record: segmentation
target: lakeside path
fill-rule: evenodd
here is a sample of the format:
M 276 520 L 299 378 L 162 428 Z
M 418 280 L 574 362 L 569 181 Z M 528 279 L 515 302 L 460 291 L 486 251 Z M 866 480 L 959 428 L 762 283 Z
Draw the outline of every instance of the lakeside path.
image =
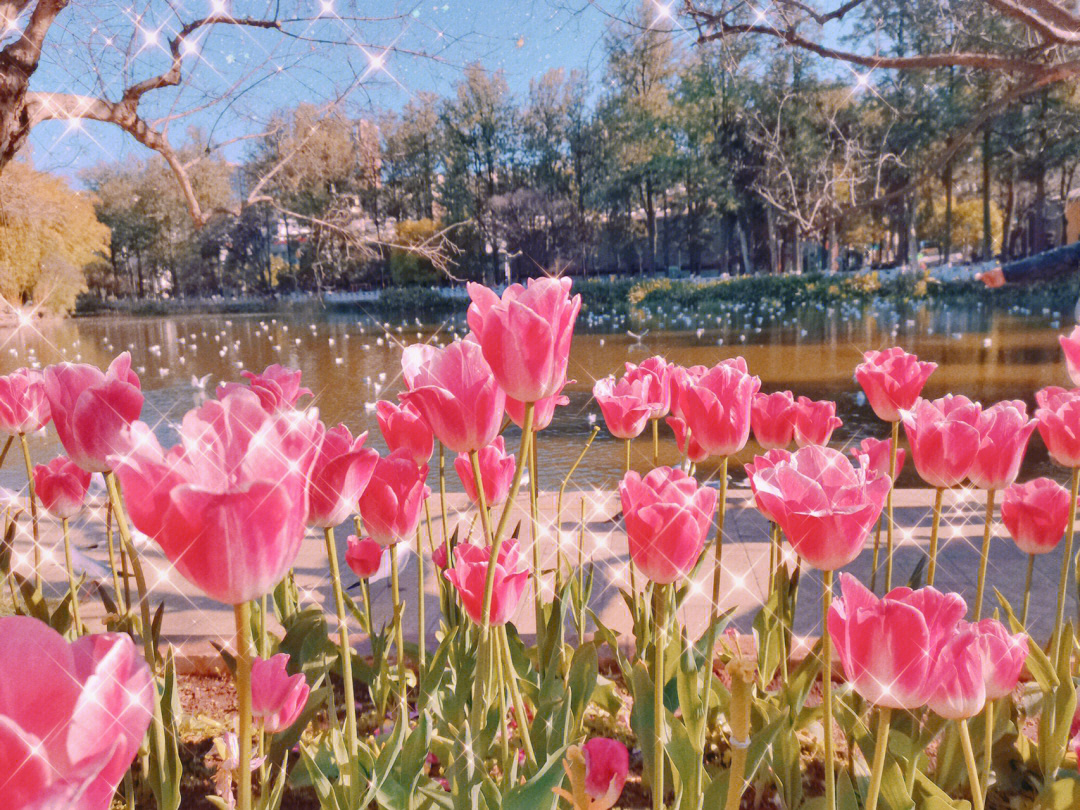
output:
M 210 641 L 230 646 L 233 633 L 233 608 L 211 601 L 174 571 L 153 543 L 140 538 L 153 609 L 164 598 L 163 640 L 177 647 L 179 670 L 189 672 L 217 670 L 221 663 Z M 628 552 L 620 522 L 611 519 L 619 511 L 617 494 L 610 491 L 566 492 L 561 535 L 567 557 L 576 560 L 582 498 L 585 510 L 585 554 L 595 562 L 595 579 L 590 606 L 599 618 L 629 641 L 629 614 L 616 586 L 625 586 Z M 725 524 L 720 609 L 735 608 L 733 624 L 741 632 L 748 632 L 767 588 L 769 550 L 768 525 L 751 503 L 749 490 L 730 490 Z M 971 606 L 974 600 L 984 509 L 983 493 L 956 490 L 945 495 L 936 587 L 960 592 Z M 909 489 L 896 491 L 896 543 L 894 585 L 904 584 L 926 551 L 930 532 L 933 489 Z M 1017 550 L 998 517 L 990 550 L 984 618 L 998 607 L 992 588 L 1000 589 L 1019 615 L 1028 557 Z M 295 566 L 302 602 L 320 604 L 329 615 L 334 611 L 323 536 L 312 529 L 305 538 Z M 1036 558 L 1029 624 L 1035 638 L 1047 639 L 1053 626 L 1063 543 L 1052 553 Z M 99 562 L 107 560 L 103 501 L 99 496 L 72 525 L 73 545 L 89 558 Z M 67 591 L 60 523 L 43 514 L 39 527 L 47 560 L 43 572 L 47 597 L 59 597 Z M 795 636 L 814 637 L 820 632 L 820 575 L 804 570 L 799 592 Z M 709 614 L 712 545 L 709 558 L 683 607 L 681 618 L 694 638 L 703 631 Z M 554 565 L 557 532 L 551 518 L 555 510 L 555 494 L 544 492 L 540 497 L 542 567 L 550 569 Z M 402 573 L 406 637 L 417 639 L 417 564 L 410 554 Z M 425 602 L 429 651 L 433 649 L 439 620 L 438 583 L 429 555 L 425 561 Z M 463 538 L 476 516 L 461 494 L 448 494 L 448 528 L 460 524 Z M 93 632 L 101 631 L 104 611 L 100 598 L 84 585 L 82 593 L 83 616 Z M 388 579 L 371 585 L 375 624 L 388 620 L 392 610 Z M 24 514 L 19 522 L 14 554 L 26 573 L 31 545 L 30 519 Z M 843 569 L 868 584 L 872 560 L 872 538 L 855 562 Z M 525 637 L 534 634 L 531 594 L 528 590 L 513 623 Z M 337 529 L 336 538 L 346 588 L 357 580 L 343 562 L 347 536 L 353 531 L 351 522 Z M 521 498 L 510 526 L 520 517 L 523 551 L 529 554 L 528 499 Z M 430 501 L 435 538 L 443 537 L 437 493 Z M 1070 581 L 1065 618 L 1076 618 L 1076 583 Z M 9 471 L 0 481 L 15 491 L 25 482 Z M 362 652 L 366 648 L 366 637 L 353 625 L 354 642 Z M 477 524 L 471 531 L 478 541 L 480 529 Z M 102 584 L 111 591 L 111 578 Z

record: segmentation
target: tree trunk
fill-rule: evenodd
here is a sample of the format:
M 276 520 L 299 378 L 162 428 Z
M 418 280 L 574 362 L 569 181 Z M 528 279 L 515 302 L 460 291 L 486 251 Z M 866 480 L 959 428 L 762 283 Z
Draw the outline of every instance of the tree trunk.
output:
M 1003 218 L 1003 239 L 1002 250 L 1003 258 L 1010 258 L 1012 254 L 1013 238 L 1012 234 L 1013 230 L 1013 223 L 1015 204 L 1015 169 L 1011 169 L 1008 177 L 1006 197 L 1006 205 Z
M 651 175 L 646 177 L 644 193 L 644 204 L 646 216 L 647 242 L 645 269 L 651 272 L 656 270 L 656 215 L 652 177 Z
M 1045 219 L 1046 197 L 1046 172 L 1044 167 L 1040 166 L 1036 176 L 1036 187 L 1032 220 L 1032 232 L 1030 241 L 1032 253 L 1042 253 L 1046 248 L 1046 226 Z
M 982 204 L 983 228 L 981 256 L 983 260 L 988 260 L 992 257 L 993 249 L 991 215 L 991 182 L 990 178 L 991 170 L 991 156 L 990 152 L 991 132 L 989 124 L 984 127 L 982 151 Z
M 751 273 L 750 257 L 746 235 L 746 233 L 741 221 L 736 219 L 736 227 L 742 260 L 742 274 L 747 275 Z
M 945 190 L 945 219 L 941 260 L 945 264 L 949 264 L 952 248 L 951 240 L 952 236 L 953 200 L 953 165 L 951 159 L 945 166 L 943 179 Z
M 779 274 L 780 262 L 777 229 L 775 219 L 775 215 L 771 207 L 766 206 L 766 220 L 770 265 L 769 270 L 771 275 Z
M 838 230 L 836 219 L 830 219 L 828 230 L 828 267 L 830 273 L 835 273 L 839 271 L 839 253 Z

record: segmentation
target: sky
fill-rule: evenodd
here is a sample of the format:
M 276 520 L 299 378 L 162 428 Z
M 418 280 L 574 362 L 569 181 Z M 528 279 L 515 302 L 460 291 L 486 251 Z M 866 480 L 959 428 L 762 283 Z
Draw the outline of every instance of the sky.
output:
M 231 160 L 240 160 L 272 112 L 305 101 L 322 104 L 344 96 L 346 109 L 355 116 L 376 109 L 399 109 L 419 90 L 449 95 L 469 62 L 479 61 L 491 69 L 503 69 L 512 92 L 519 97 L 527 95 L 529 82 L 555 66 L 582 70 L 597 77 L 604 65 L 603 37 L 615 20 L 637 6 L 637 0 L 334 0 L 187 0 L 128 2 L 84 0 L 64 10 L 50 31 L 42 62 L 31 83 L 31 90 L 117 96 L 127 86 L 169 67 L 168 43 L 183 24 L 215 12 L 266 19 L 278 8 L 285 32 L 221 25 L 199 29 L 184 45 L 184 83 L 181 89 L 168 88 L 147 93 L 139 110 L 145 118 L 168 119 L 168 133 L 174 145 L 183 142 L 189 127 L 199 127 Z M 99 162 L 143 157 L 149 152 L 115 127 L 105 123 L 56 121 L 39 125 L 31 135 L 34 166 L 76 179 L 82 170 Z M 671 26 L 669 6 L 648 0 L 657 9 L 656 25 Z

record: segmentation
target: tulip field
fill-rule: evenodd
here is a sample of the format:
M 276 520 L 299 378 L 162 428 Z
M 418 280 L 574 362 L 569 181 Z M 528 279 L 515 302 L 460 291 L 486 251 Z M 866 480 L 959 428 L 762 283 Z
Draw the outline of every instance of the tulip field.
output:
M 540 552 L 544 528 L 565 520 L 561 488 L 550 516 L 537 489 L 537 440 L 566 400 L 568 358 L 582 302 L 567 278 L 541 278 L 497 292 L 470 283 L 466 337 L 443 344 L 413 343 L 401 353 L 401 395 L 369 404 L 388 450 L 380 455 L 353 426 L 324 424 L 299 371 L 278 364 L 221 385 L 182 417 L 176 445 L 164 448 L 146 417 L 142 384 L 126 351 L 105 368 L 67 362 L 0 376 L 0 429 L 12 458 L 22 457 L 27 485 L 5 508 L 0 573 L 9 607 L 0 627 L 0 810 L 239 808 L 526 810 L 637 808 L 693 810 L 1080 810 L 1077 617 L 1069 614 L 1080 589 L 1074 533 L 1080 481 L 1080 388 L 1039 389 L 1033 415 L 1022 401 L 975 403 L 959 391 L 931 401 L 920 396 L 936 367 L 899 347 L 867 352 L 852 373 L 881 426 L 854 449 L 831 446 L 837 406 L 788 391 L 766 392 L 744 358 L 717 347 L 715 365 L 680 367 L 657 355 L 595 382 L 593 395 L 602 415 L 563 484 L 602 429 L 626 445 L 615 514 L 626 575 L 611 585 L 623 621 L 610 627 L 596 610 L 597 570 L 584 518 L 548 553 Z M 235 631 L 219 652 L 237 707 L 195 763 L 179 698 L 183 682 L 145 566 L 148 544 L 165 556 L 177 576 L 232 613 Z M 768 585 L 747 633 L 736 632 L 722 592 L 729 480 L 751 436 L 764 451 L 744 466 L 754 506 L 769 523 Z M 941 551 L 945 496 L 962 487 L 986 493 L 974 599 L 934 588 L 950 563 Z M 912 465 L 933 499 L 929 541 L 915 571 L 899 570 L 893 484 L 904 465 Z M 96 475 L 107 492 L 108 567 L 93 580 L 78 562 L 68 523 L 83 513 Z M 1027 561 L 1023 600 L 1012 605 L 996 588 L 988 554 L 998 520 Z M 296 565 L 303 542 L 316 537 L 333 594 L 331 615 L 302 598 Z M 1051 634 L 1028 633 L 1036 559 L 1059 553 Z M 62 526 L 66 587 L 59 599 L 42 591 L 44 520 Z M 1061 475 L 1018 481 L 1025 452 L 1042 441 Z M 1080 327 L 1060 340 L 1072 385 L 1080 385 Z M 28 436 L 54 430 L 65 454 L 35 459 Z M 399 545 L 415 550 L 420 594 L 403 587 Z M 674 435 L 682 460 L 671 467 L 658 464 L 659 433 Z M 436 572 L 437 621 L 425 615 L 424 570 Z M 386 571 L 392 609 L 378 610 L 370 584 Z M 449 509 L 448 477 L 459 479 L 468 510 Z M 850 564 L 864 551 L 873 555 L 869 578 L 852 576 Z M 814 638 L 796 639 L 795 617 L 813 615 Z M 631 442 L 652 448 L 652 464 L 631 464 Z M 811 572 L 822 581 L 821 598 L 798 593 Z M 210 771 L 199 796 L 190 788 L 192 768 Z M 353 533 L 341 555 L 333 531 L 344 525 Z M 692 630 L 685 611 L 703 605 Z M 518 632 L 524 615 L 536 632 Z

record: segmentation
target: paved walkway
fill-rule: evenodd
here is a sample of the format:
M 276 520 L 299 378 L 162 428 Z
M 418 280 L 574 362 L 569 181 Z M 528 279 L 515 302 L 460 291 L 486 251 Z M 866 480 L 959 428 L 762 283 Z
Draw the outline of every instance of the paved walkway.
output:
M 629 623 L 626 607 L 617 589 L 627 585 L 627 547 L 620 523 L 612 519 L 619 507 L 614 492 L 568 492 L 564 498 L 561 536 L 554 523 L 554 494 L 542 493 L 540 538 L 542 566 L 551 569 L 560 537 L 569 559 L 576 560 L 582 500 L 585 512 L 585 553 L 596 565 L 591 607 L 606 625 L 626 633 Z M 233 611 L 206 598 L 175 572 L 153 544 L 142 537 L 141 548 L 154 606 L 163 598 L 166 605 L 162 636 L 179 648 L 185 669 L 214 666 L 217 658 L 209 642 L 230 643 L 233 632 Z M 724 537 L 721 609 L 735 607 L 735 626 L 746 632 L 767 588 L 769 547 L 767 523 L 752 505 L 747 490 L 730 491 Z M 960 592 L 971 605 L 974 599 L 984 506 L 981 492 L 946 493 L 940 541 L 937 587 Z M 893 584 L 904 584 L 926 551 L 929 537 L 932 490 L 898 490 L 896 494 L 897 549 Z M 997 587 L 1020 613 L 1027 557 L 1018 551 L 997 519 L 990 554 L 985 616 L 997 606 L 991 587 Z M 302 600 L 334 610 L 322 535 L 311 531 L 305 540 L 295 567 Z M 1053 622 L 1062 553 L 1058 551 L 1036 559 L 1029 623 L 1036 637 L 1048 638 Z M 85 557 L 102 564 L 107 558 L 101 497 L 73 524 L 73 542 Z M 40 532 L 47 559 L 44 572 L 47 594 L 57 596 L 66 592 L 60 524 L 43 515 Z M 820 630 L 820 576 L 815 572 L 803 572 L 795 634 L 814 637 Z M 709 612 L 711 565 L 706 567 L 682 609 L 682 619 L 694 637 L 703 631 Z M 413 640 L 417 639 L 417 564 L 410 554 L 402 571 L 406 631 Z M 438 586 L 429 556 L 425 564 L 425 603 L 429 644 L 434 644 L 439 621 Z M 462 494 L 448 495 L 448 528 L 461 527 L 462 538 L 470 529 L 478 540 L 480 529 Z M 391 616 L 389 584 L 386 580 L 372 584 L 373 608 L 377 623 Z M 29 520 L 24 516 L 18 528 L 15 553 L 17 563 L 27 570 L 31 538 Z M 98 597 L 83 590 L 84 616 L 93 629 L 99 629 L 104 610 Z M 868 583 L 873 554 L 870 544 L 846 570 Z M 535 632 L 531 599 L 528 593 L 514 622 L 526 637 Z M 528 549 L 527 501 L 521 500 L 514 519 L 523 518 L 522 543 Z M 437 494 L 431 501 L 434 535 L 443 536 Z M 342 560 L 351 524 L 339 527 L 335 537 Z M 1070 584 L 1066 617 L 1076 617 L 1076 585 Z M 8 470 L 0 482 L 14 489 L 24 482 Z M 346 586 L 356 583 L 353 574 L 343 565 Z M 106 577 L 102 584 L 111 590 L 111 579 Z M 365 644 L 356 627 L 358 645 Z

